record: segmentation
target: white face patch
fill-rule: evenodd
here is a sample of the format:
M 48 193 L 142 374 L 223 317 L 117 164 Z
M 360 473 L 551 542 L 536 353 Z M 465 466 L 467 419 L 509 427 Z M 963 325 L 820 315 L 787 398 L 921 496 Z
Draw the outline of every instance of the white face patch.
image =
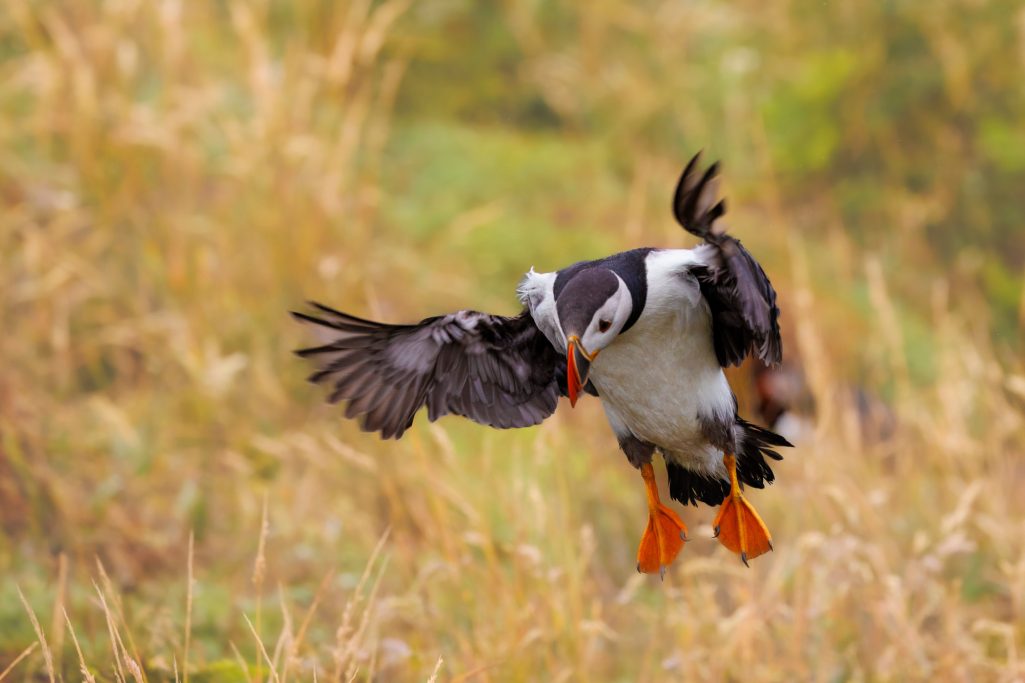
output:
M 633 306 L 631 294 L 624 281 L 616 275 L 619 284 L 618 288 L 594 314 L 585 332 L 581 337 L 581 343 L 588 354 L 593 354 L 603 349 L 613 342 L 622 330 L 631 315 Z

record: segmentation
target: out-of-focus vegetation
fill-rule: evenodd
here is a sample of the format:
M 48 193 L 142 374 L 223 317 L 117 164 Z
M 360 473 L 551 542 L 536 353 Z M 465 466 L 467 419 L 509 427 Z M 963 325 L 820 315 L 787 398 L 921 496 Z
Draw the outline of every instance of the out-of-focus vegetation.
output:
M 0 13 L 0 666 L 11 680 L 235 680 L 750 680 L 1020 680 L 1025 674 L 1025 369 L 1022 362 L 1025 152 L 1025 11 L 1013 2 L 886 3 L 602 1 L 587 3 L 354 0 L 350 2 L 5 1 Z M 684 510 L 693 539 L 663 582 L 633 573 L 634 553 L 646 512 L 639 479 L 621 456 L 595 400 L 529 431 L 496 432 L 452 419 L 417 426 L 399 443 L 381 443 L 341 420 L 302 379 L 307 369 L 287 352 L 304 341 L 284 313 L 309 298 L 391 321 L 464 307 L 512 313 L 519 274 L 633 246 L 692 244 L 669 218 L 668 199 L 679 167 L 697 147 L 724 160 L 732 228 L 762 260 L 780 289 L 788 356 L 802 365 L 817 411 L 813 428 L 777 468 L 778 484 L 753 497 L 778 546 L 749 570 L 710 539 L 711 508 Z M 882 439 L 861 423 L 850 390 L 887 401 L 897 426 Z

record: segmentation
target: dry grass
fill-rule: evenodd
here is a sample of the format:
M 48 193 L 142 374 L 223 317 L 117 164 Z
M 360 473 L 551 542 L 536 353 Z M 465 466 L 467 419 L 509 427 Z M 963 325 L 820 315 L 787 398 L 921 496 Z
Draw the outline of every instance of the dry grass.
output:
M 407 319 L 463 305 L 509 313 L 518 272 L 633 244 L 688 244 L 663 211 L 676 164 L 692 150 L 630 148 L 629 136 L 666 95 L 639 78 L 613 149 L 584 132 L 562 136 L 391 116 L 412 47 L 388 49 L 393 25 L 426 8 L 398 0 L 283 7 L 272 3 L 85 2 L 70 4 L 8 0 L 0 17 L 0 315 L 4 331 L 0 371 L 0 678 L 7 680 L 411 680 L 1022 680 L 1025 676 L 1025 367 L 990 340 L 983 297 L 951 285 L 927 259 L 912 290 L 891 259 L 853 247 L 828 200 L 807 208 L 786 206 L 758 134 L 736 149 L 757 159 L 757 180 L 733 189 L 736 230 L 766 261 L 784 296 L 788 352 L 801 359 L 818 409 L 814 426 L 777 469 L 779 484 L 752 497 L 776 540 L 776 552 L 745 568 L 711 539 L 711 508 L 683 510 L 693 539 L 662 583 L 632 571 L 645 505 L 639 479 L 618 452 L 596 401 L 559 414 L 537 429 L 499 433 L 454 420 L 418 425 L 400 443 L 382 443 L 341 421 L 302 380 L 306 368 L 287 353 L 301 342 L 284 313 L 310 295 L 372 316 Z M 598 12 L 577 56 L 546 53 L 545 39 L 518 8 L 507 17 L 531 59 L 526 74 L 573 117 L 593 98 L 624 94 L 562 88 L 602 54 L 603 21 L 626 25 L 665 47 L 680 36 L 654 29 L 673 18 Z M 899 426 L 887 439 L 869 438 L 848 393 L 853 384 L 888 397 Z M 681 116 L 696 131 L 714 130 L 714 118 L 689 101 Z M 734 121 L 750 113 L 741 94 L 730 90 Z M 710 10 L 692 31 L 712 32 L 722 18 Z M 925 381 L 913 365 L 923 356 L 935 370 Z M 895 196 L 892 215 L 903 215 L 907 197 Z M 34 614 L 54 615 L 45 630 Z

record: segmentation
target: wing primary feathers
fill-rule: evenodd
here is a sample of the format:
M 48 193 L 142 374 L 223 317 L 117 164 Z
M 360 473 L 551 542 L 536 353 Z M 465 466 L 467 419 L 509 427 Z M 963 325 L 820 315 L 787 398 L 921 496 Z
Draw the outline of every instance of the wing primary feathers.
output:
M 701 155 L 700 151 L 693 156 L 684 169 L 681 175 L 674 193 L 673 202 L 673 211 L 677 221 L 686 227 L 685 217 L 682 210 L 684 199 L 693 189 L 696 179 L 694 171 Z
M 495 316 L 468 310 L 426 319 L 417 324 L 391 325 L 360 318 L 316 302 L 309 302 L 314 313 L 292 312 L 293 318 L 312 327 L 321 343 L 294 352 L 316 364 L 309 381 L 329 385 L 328 402 L 345 402 L 344 416 L 359 420 L 362 429 L 379 432 L 383 438 L 401 438 L 420 409 L 426 405 L 430 421 L 447 414 L 458 414 L 483 424 L 503 428 L 535 425 L 556 410 L 559 392 L 558 368 L 560 355 L 537 328 L 527 310 L 514 317 Z
M 308 301 L 309 305 L 328 315 L 353 323 L 360 324 L 370 328 L 375 328 L 381 326 L 381 323 L 362 318 L 345 313 L 315 301 Z

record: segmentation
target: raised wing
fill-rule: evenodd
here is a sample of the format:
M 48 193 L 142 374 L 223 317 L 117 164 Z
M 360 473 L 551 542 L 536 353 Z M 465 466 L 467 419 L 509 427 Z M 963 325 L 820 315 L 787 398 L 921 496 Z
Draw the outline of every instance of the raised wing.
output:
M 719 164 L 714 162 L 702 175 L 697 171 L 700 154 L 693 156 L 681 175 L 673 198 L 673 211 L 678 222 L 688 231 L 704 239 L 711 248 L 706 247 L 705 266 L 690 269 L 700 283 L 702 294 L 709 304 L 713 319 L 714 348 L 721 366 L 739 365 L 749 353 L 754 353 L 762 362 L 772 365 L 779 364 L 782 358 L 782 345 L 778 321 L 780 312 L 776 304 L 776 293 L 761 266 L 739 241 L 726 233 L 725 227 L 720 220 L 726 211 L 725 200 L 717 200 L 717 176 Z
M 497 428 L 523 427 L 538 424 L 555 411 L 565 377 L 560 377 L 561 355 L 553 348 L 526 312 L 514 317 L 495 316 L 468 310 L 431 318 L 409 325 L 393 325 L 368 321 L 313 302 L 317 315 L 293 312 L 295 318 L 314 327 L 323 345 L 297 350 L 297 355 L 315 360 L 318 369 L 309 376 L 309 381 L 330 386 L 329 402 L 346 401 L 345 417 L 359 419 L 362 430 L 380 432 L 382 438 L 399 438 L 411 426 L 416 412 L 426 404 L 429 421 L 451 413 Z

